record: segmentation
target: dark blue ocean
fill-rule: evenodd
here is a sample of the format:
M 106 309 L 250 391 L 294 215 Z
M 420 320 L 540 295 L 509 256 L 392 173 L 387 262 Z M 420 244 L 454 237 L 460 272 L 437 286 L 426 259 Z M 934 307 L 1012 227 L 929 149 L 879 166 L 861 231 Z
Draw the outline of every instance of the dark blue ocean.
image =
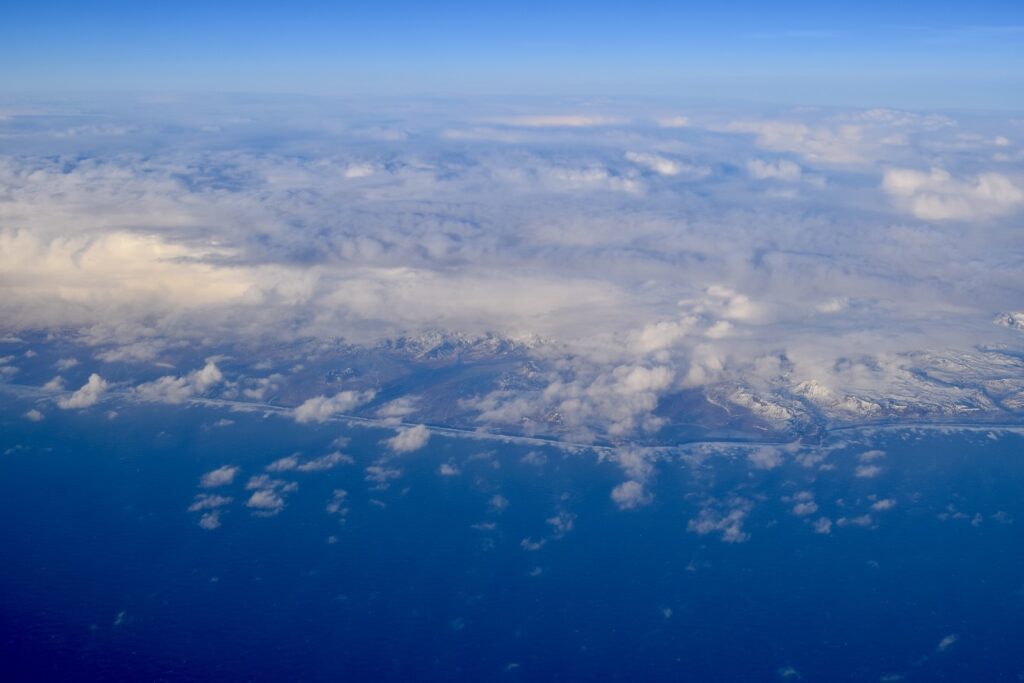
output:
M 0 421 L 0 681 L 542 681 L 1018 681 L 1024 674 L 1024 437 L 1009 431 L 906 428 L 836 433 L 826 437 L 827 448 L 791 447 L 771 467 L 755 466 L 749 449 L 720 445 L 683 448 L 660 456 L 644 480 L 645 504 L 621 510 L 609 493 L 629 477 L 615 461 L 592 452 L 435 435 L 421 451 L 391 456 L 382 444 L 394 431 L 332 423 L 309 428 L 278 416 L 200 408 L 128 405 L 111 419 L 98 412 L 53 414 L 31 423 L 10 407 Z M 268 464 L 295 453 L 303 463 L 335 451 L 352 457 L 327 470 L 265 472 Z M 253 476 L 277 480 L 281 508 L 246 507 Z M 199 478 L 223 465 L 239 467 L 230 484 L 203 489 Z M 188 511 L 205 494 L 232 500 L 206 510 Z M 215 529 L 200 527 L 202 515 L 215 508 Z

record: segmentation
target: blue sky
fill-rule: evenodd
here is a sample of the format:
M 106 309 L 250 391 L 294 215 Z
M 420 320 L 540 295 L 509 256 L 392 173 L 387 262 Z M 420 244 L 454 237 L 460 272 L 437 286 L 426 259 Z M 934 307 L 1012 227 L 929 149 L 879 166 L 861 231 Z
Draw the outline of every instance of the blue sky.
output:
M 836 4 L 800 2 L 767 3 L 573 2 L 418 3 L 400 2 L 350 3 L 187 2 L 167 3 L 9 3 L 0 13 L 0 87 L 9 91 L 59 91 L 214 90 L 327 94 L 523 94 L 658 95 L 832 104 L 962 107 L 1019 107 L 1024 93 L 1024 8 L 1015 2 L 940 3 L 930 2 Z

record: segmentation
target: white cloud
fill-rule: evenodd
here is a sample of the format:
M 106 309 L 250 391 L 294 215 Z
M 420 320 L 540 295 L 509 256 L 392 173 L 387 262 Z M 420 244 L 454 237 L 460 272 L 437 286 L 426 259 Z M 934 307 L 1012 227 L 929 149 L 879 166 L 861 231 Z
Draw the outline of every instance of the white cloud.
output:
M 79 409 L 89 407 L 96 404 L 110 385 L 97 374 L 93 372 L 90 376 L 86 384 L 69 396 L 57 399 L 57 405 L 63 409 Z
M 747 458 L 753 468 L 764 470 L 770 470 L 778 467 L 782 465 L 784 461 L 781 451 L 772 447 L 761 447 L 749 452 Z
M 297 483 L 272 478 L 266 475 L 256 475 L 247 482 L 245 489 L 253 491 L 245 505 L 252 510 L 254 515 L 265 517 L 276 515 L 286 507 L 285 497 L 299 488 Z
M 602 115 L 566 114 L 564 115 L 537 115 L 510 117 L 498 120 L 499 123 L 513 126 L 533 128 L 546 128 L 550 127 L 563 128 L 583 128 L 618 125 L 626 122 L 624 118 Z
M 472 382 L 402 385 L 422 398 L 373 407 L 382 419 L 457 423 L 617 446 L 672 443 L 679 416 L 727 412 L 740 426 L 793 432 L 810 417 L 838 423 L 903 415 L 955 420 L 1020 410 L 1023 373 L 996 349 L 1013 350 L 1007 330 L 990 324 L 995 312 L 1018 310 L 1021 290 L 1013 212 L 1024 206 L 1014 144 L 1010 120 L 947 117 L 909 112 L 790 110 L 768 119 L 754 111 L 700 114 L 699 120 L 630 121 L 625 107 L 590 103 L 573 110 L 469 107 L 461 103 L 426 123 L 414 106 L 379 130 L 330 114 L 330 143 L 314 154 L 293 154 L 297 128 L 267 120 L 265 144 L 249 146 L 243 130 L 227 126 L 216 134 L 233 143 L 210 147 L 208 135 L 182 127 L 175 144 L 143 156 L 131 135 L 93 146 L 88 138 L 40 128 L 35 139 L 53 155 L 13 139 L 0 157 L 0 270 L 5 274 L 0 318 L 13 334 L 28 330 L 60 332 L 39 346 L 40 359 L 87 359 L 130 366 L 101 371 L 107 376 L 150 376 L 151 360 L 184 361 L 230 352 L 233 368 L 246 366 L 245 354 L 266 354 L 277 379 L 232 376 L 204 386 L 226 400 L 261 402 L 320 394 L 311 378 L 327 359 L 386 357 L 411 370 L 457 362 L 480 376 Z M 313 397 L 295 409 L 294 418 L 313 423 L 358 408 L 372 399 L 366 388 L 392 379 L 374 370 L 337 395 Z M 150 381 L 130 396 L 187 402 L 203 381 L 189 373 Z M 749 177 L 823 182 L 814 190 L 777 203 Z M 943 222 L 956 216 L 987 219 L 982 232 Z M 509 363 L 493 378 L 476 362 L 500 357 Z M 135 116 L 124 110 L 107 112 L 111 120 Z M 433 339 L 420 356 L 410 346 Z M 464 131 L 457 141 L 442 130 Z
M 231 503 L 234 500 L 230 497 L 213 494 L 198 494 L 188 509 L 189 512 L 194 512 L 212 510 L 222 507 Z
M 811 161 L 844 164 L 860 163 L 864 161 L 864 125 L 846 124 L 833 127 L 827 125 L 813 126 L 801 122 L 780 120 L 765 120 L 763 121 L 742 121 L 722 126 L 723 130 L 756 134 L 758 146 L 770 150 L 796 153 Z
M 403 474 L 401 469 L 379 465 L 371 465 L 365 468 L 365 480 L 372 483 L 376 484 L 376 488 L 383 489 L 387 488 L 391 481 L 400 477 Z
M 64 379 L 60 376 L 56 376 L 44 384 L 42 388 L 46 391 L 56 392 L 59 391 L 63 391 L 65 387 Z
M 376 412 L 376 416 L 384 420 L 397 424 L 403 419 L 417 412 L 419 396 L 404 396 L 389 402 L 380 407 Z
M 942 638 L 939 642 L 936 649 L 940 652 L 944 652 L 951 648 L 959 639 L 956 634 L 951 634 Z
M 286 456 L 274 461 L 266 467 L 266 470 L 272 472 L 278 472 L 291 471 L 297 468 L 300 462 L 298 454 L 291 454 L 293 455 Z
M 322 456 L 305 461 L 301 460 L 298 454 L 294 454 L 278 459 L 266 467 L 267 471 L 274 472 L 296 471 L 301 472 L 316 472 L 330 470 L 341 464 L 354 464 L 354 458 L 339 451 L 335 451 Z
M 221 526 L 221 511 L 217 509 L 203 514 L 200 518 L 198 525 L 205 530 L 215 530 Z
M 563 510 L 545 521 L 554 528 L 550 537 L 555 540 L 560 539 L 572 531 L 575 525 L 576 515 Z
M 626 510 L 633 509 L 650 504 L 653 500 L 653 496 L 645 490 L 641 482 L 633 480 L 629 480 L 619 484 L 612 489 L 610 496 L 614 503 L 622 510 Z
M 405 453 L 418 450 L 426 445 L 430 438 L 430 433 L 425 425 L 416 425 L 416 426 L 400 429 L 396 435 L 387 441 L 389 448 L 398 453 Z
M 742 527 L 753 506 L 750 501 L 742 498 L 733 498 L 723 503 L 712 499 L 700 510 L 697 518 L 689 520 L 687 530 L 702 536 L 714 533 L 719 533 L 723 542 L 736 543 L 748 541 L 751 536 Z
M 332 495 L 325 508 L 328 513 L 343 517 L 347 516 L 350 510 L 347 505 L 348 495 L 347 491 L 343 489 L 335 489 L 332 493 Z
M 785 496 L 781 499 L 785 502 L 793 503 L 792 513 L 796 516 L 800 517 L 809 516 L 817 512 L 819 508 L 811 491 L 801 491 L 791 496 Z
M 330 419 L 335 415 L 349 411 L 371 400 L 376 393 L 372 390 L 362 391 L 347 390 L 339 392 L 330 398 L 322 395 L 308 399 L 293 410 L 293 418 L 299 423 L 324 422 Z
M 855 476 L 859 478 L 875 478 L 881 471 L 881 467 L 876 465 L 858 465 L 855 470 Z
M 864 452 L 859 455 L 858 458 L 861 462 L 866 463 L 872 462 L 884 458 L 886 454 L 883 450 L 873 449 Z
M 246 506 L 257 511 L 266 513 L 275 514 L 284 508 L 285 504 L 283 497 L 274 490 L 270 489 L 260 489 L 253 492 L 246 503 Z
M 972 178 L 956 179 L 945 169 L 933 168 L 928 173 L 907 169 L 892 169 L 885 172 L 882 188 L 915 216 L 924 220 L 970 220 L 992 217 L 1018 210 L 1024 203 L 1024 191 L 1013 180 L 1002 174 L 993 172 L 983 173 Z
M 803 171 L 799 165 L 791 161 L 783 159 L 773 162 L 756 159 L 747 162 L 747 169 L 751 176 L 758 179 L 775 179 L 787 181 L 795 181 L 800 179 Z
M 846 517 L 841 517 L 836 520 L 836 524 L 841 527 L 853 526 L 860 527 L 873 527 L 875 523 L 874 518 L 868 514 L 850 518 Z
M 29 420 L 34 422 L 38 422 L 44 419 L 43 413 L 36 409 L 31 409 L 25 413 L 24 412 L 24 417 Z
M 658 174 L 666 176 L 674 176 L 678 175 L 685 169 L 689 167 L 675 160 L 657 154 L 649 153 L 627 152 L 624 157 L 631 162 L 644 167 Z
M 815 533 L 826 535 L 831 533 L 832 527 L 832 522 L 829 518 L 821 517 L 815 521 L 813 526 Z
M 222 382 L 223 376 L 214 361 L 207 361 L 203 368 L 193 371 L 182 377 L 164 376 L 154 381 L 140 385 L 136 389 L 138 396 L 144 400 L 176 404 L 184 402 L 196 395 L 203 394 Z
M 670 117 L 659 118 L 657 121 L 658 125 L 663 128 L 683 128 L 690 125 L 690 121 L 688 117 L 684 116 L 674 116 Z
M 206 473 L 201 477 L 200 486 L 204 488 L 212 488 L 224 486 L 232 484 L 240 469 L 238 466 L 233 466 L 225 465 Z
M 893 509 L 896 505 L 896 501 L 890 498 L 886 499 L 879 500 L 872 504 L 871 508 L 876 511 L 885 511 Z

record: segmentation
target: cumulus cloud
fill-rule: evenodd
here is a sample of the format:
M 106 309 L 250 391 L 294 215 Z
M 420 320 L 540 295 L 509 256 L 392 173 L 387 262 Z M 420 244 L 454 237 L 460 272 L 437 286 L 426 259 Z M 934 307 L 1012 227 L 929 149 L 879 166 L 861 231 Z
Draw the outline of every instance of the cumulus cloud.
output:
M 80 388 L 69 396 L 63 397 L 57 400 L 58 407 L 65 409 L 80 409 L 92 406 L 98 403 L 104 393 L 108 389 L 109 384 L 97 374 L 93 372 L 84 386 Z
M 416 426 L 400 429 L 396 435 L 387 441 L 389 448 L 398 453 L 405 453 L 418 450 L 426 445 L 430 438 L 430 433 L 425 425 L 416 425 Z
M 231 497 L 213 494 L 198 494 L 193 502 L 188 509 L 189 512 L 196 512 L 200 511 L 213 510 L 229 504 L 234 500 Z
M 614 503 L 622 510 L 628 510 L 647 505 L 653 500 L 653 496 L 645 490 L 644 485 L 640 482 L 633 480 L 629 480 L 619 484 L 612 489 L 610 496 Z
M 221 511 L 218 509 L 203 514 L 200 518 L 198 524 L 202 529 L 213 531 L 221 526 Z
M 267 471 L 276 472 L 296 471 L 301 472 L 317 472 L 330 470 L 342 464 L 354 464 L 354 458 L 339 451 L 334 451 L 323 456 L 303 461 L 297 453 L 277 460 L 266 467 Z
M 300 423 L 319 422 L 325 422 L 337 414 L 349 411 L 371 400 L 376 393 L 371 390 L 364 391 L 346 390 L 338 393 L 331 397 L 322 395 L 308 399 L 294 409 L 293 414 L 295 421 Z
M 954 178 L 946 169 L 932 168 L 927 172 L 905 169 L 891 169 L 885 172 L 882 186 L 887 193 L 915 216 L 924 220 L 968 220 L 992 217 L 1018 210 L 1024 205 L 1024 190 L 1007 176 L 995 172 L 983 173 L 971 178 Z
M 753 506 L 750 501 L 737 497 L 725 501 L 709 500 L 699 512 L 698 517 L 689 521 L 687 526 L 687 530 L 702 536 L 714 533 L 720 534 L 721 540 L 727 543 L 738 543 L 748 541 L 751 535 L 744 530 L 744 523 Z
M 176 404 L 184 402 L 196 395 L 204 394 L 223 380 L 223 375 L 214 361 L 207 361 L 204 367 L 179 377 L 171 376 L 164 376 L 154 381 L 139 385 L 136 389 L 138 396 L 144 400 Z
M 809 491 L 803 491 L 783 499 L 793 503 L 792 513 L 797 516 L 807 516 L 812 515 L 818 511 L 818 506 L 814 499 L 813 494 Z
M 390 482 L 401 477 L 403 473 L 401 469 L 384 465 L 371 465 L 365 468 L 365 475 L 364 479 L 368 482 L 375 484 L 375 488 L 382 490 L 388 488 Z
M 258 475 L 251 478 L 246 485 L 246 490 L 254 491 L 244 505 L 252 510 L 254 515 L 263 517 L 274 516 L 283 510 L 286 505 L 286 496 L 299 488 L 297 483 L 272 478 L 266 475 Z
M 778 449 L 770 447 L 761 447 L 749 452 L 747 458 L 752 467 L 756 469 L 767 470 L 776 468 L 783 464 L 784 460 L 782 454 Z
M 855 476 L 859 478 L 875 478 L 881 471 L 881 467 L 877 465 L 860 465 L 855 468 Z
M 206 473 L 201 477 L 200 486 L 204 488 L 214 488 L 232 484 L 240 469 L 238 466 L 225 465 Z

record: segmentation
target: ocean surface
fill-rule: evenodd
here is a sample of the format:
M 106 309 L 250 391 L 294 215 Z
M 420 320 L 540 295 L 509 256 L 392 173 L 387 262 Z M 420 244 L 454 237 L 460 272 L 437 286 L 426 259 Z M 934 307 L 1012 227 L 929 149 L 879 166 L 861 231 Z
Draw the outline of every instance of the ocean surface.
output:
M 434 434 L 422 450 L 394 456 L 381 444 L 394 430 L 331 423 L 300 426 L 278 416 L 191 406 L 122 405 L 115 414 L 61 411 L 38 423 L 21 419 L 13 404 L 4 407 L 0 439 L 0 676 L 1 680 L 442 681 L 622 680 L 627 681 L 1019 681 L 1024 676 L 1024 436 L 1014 430 L 898 427 L 831 432 L 819 446 L 788 445 L 774 460 L 743 444 L 709 443 L 666 449 L 642 471 L 643 495 L 629 500 L 613 500 L 612 491 L 631 476 L 603 452 Z M 238 467 L 229 481 L 203 488 L 202 476 L 223 467 Z M 267 466 L 295 454 L 290 464 Z

